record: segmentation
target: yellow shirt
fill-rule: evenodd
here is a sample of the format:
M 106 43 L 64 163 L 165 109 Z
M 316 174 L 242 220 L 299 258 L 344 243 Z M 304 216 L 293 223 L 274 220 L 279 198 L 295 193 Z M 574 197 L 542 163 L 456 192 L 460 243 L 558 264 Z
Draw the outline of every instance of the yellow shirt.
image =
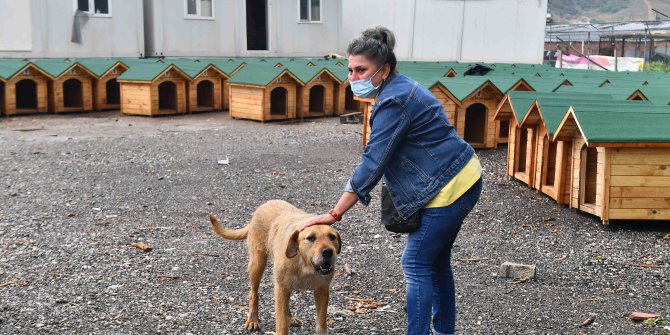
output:
M 435 208 L 448 206 L 454 202 L 466 192 L 480 179 L 482 170 L 479 159 L 475 154 L 458 174 L 435 195 L 423 208 Z

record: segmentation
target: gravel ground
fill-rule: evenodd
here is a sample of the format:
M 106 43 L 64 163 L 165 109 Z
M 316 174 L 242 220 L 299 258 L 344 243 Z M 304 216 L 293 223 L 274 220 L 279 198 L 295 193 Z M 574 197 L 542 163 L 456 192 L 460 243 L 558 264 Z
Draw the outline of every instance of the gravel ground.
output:
M 285 199 L 310 212 L 324 212 L 335 204 L 360 155 L 360 125 L 341 125 L 335 117 L 299 123 L 262 123 L 230 119 L 225 113 L 153 118 L 124 116 L 115 111 L 89 114 L 32 116 L 0 119 L 0 334 L 240 334 L 247 308 L 246 255 L 244 243 L 221 240 L 211 232 L 206 213 L 215 213 L 226 226 L 243 226 L 256 206 L 269 199 Z M 670 321 L 670 242 L 661 238 L 670 231 L 669 223 L 616 223 L 605 227 L 596 219 L 556 205 L 552 200 L 504 176 L 506 149 L 479 151 L 486 177 L 482 199 L 463 226 L 452 255 L 458 298 L 458 334 L 664 334 L 663 328 L 629 321 L 624 315 L 633 311 L 653 312 Z M 328 327 L 333 334 L 404 334 L 404 283 L 399 261 L 406 237 L 387 233 L 378 223 L 378 196 L 369 207 L 355 206 L 338 225 L 344 244 L 333 283 Z M 305 326 L 293 330 L 294 334 L 311 334 L 315 324 L 312 295 L 306 292 L 294 295 L 291 308 Z M 519 283 L 497 276 L 500 264 L 509 261 L 538 265 L 538 278 Z M 261 286 L 261 324 L 265 333 L 274 330 L 271 278 L 267 273 Z M 141 241 L 153 247 L 148 253 L 130 246 Z M 227 153 L 230 166 L 216 165 L 216 157 Z M 593 314 L 596 320 L 586 327 L 576 327 Z M 651 264 L 659 267 L 642 267 L 634 264 Z

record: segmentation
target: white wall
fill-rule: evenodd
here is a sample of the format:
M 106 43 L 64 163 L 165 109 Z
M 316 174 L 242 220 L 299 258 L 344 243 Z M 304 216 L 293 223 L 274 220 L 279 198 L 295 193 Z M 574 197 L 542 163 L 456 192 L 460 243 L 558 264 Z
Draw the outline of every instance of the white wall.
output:
M 315 56 L 337 51 L 340 26 L 340 8 L 339 1 L 330 0 L 322 1 L 322 19 L 320 23 L 299 23 L 298 0 L 268 0 L 268 51 L 247 51 L 246 35 L 246 0 L 215 0 L 214 9 L 214 19 L 191 19 L 185 17 L 185 0 L 144 0 L 147 13 L 144 18 L 147 25 L 146 43 L 148 55 L 181 56 L 257 57 L 276 56 Z
M 214 17 L 210 19 L 202 19 L 186 18 L 185 0 L 145 0 L 146 43 L 147 49 L 147 56 L 215 56 L 219 55 L 234 56 L 236 44 L 235 31 L 237 27 L 243 27 L 244 21 L 241 21 L 236 13 L 237 0 L 214 0 Z
M 90 17 L 82 30 L 82 43 L 78 44 L 71 41 L 76 1 L 70 0 L 0 0 L 0 22 L 4 22 L 1 35 L 3 41 L 0 45 L 0 57 L 136 57 L 144 52 L 143 13 L 142 0 L 111 0 L 112 10 L 112 17 Z M 6 41 L 4 37 L 5 33 L 10 36 Z
M 541 63 L 544 49 L 544 33 L 546 22 L 547 0 L 490 0 L 486 1 L 465 1 L 465 21 L 463 31 L 463 46 L 460 60 L 467 61 L 537 63 Z
M 343 32 L 339 50 L 344 53 L 348 42 L 365 28 L 376 25 L 386 26 L 394 32 L 397 39 L 396 54 L 399 59 L 476 61 L 495 62 L 541 63 L 544 44 L 544 33 L 548 0 L 347 0 L 342 0 L 343 20 Z
M 31 1 L 0 0 L 0 51 L 24 52 L 32 50 L 31 4 Z
M 220 57 L 321 56 L 330 52 L 345 54 L 349 41 L 367 27 L 378 25 L 388 26 L 397 36 L 396 53 L 399 59 L 540 63 L 542 59 L 547 0 L 322 0 L 322 21 L 318 23 L 299 23 L 298 0 L 268 0 L 268 27 L 269 51 L 246 51 L 246 0 L 214 0 L 214 19 L 193 19 L 185 17 L 185 0 L 112 0 L 112 17 L 91 17 L 84 27 L 82 45 L 70 42 L 76 0 L 0 0 L 0 57 L 134 57 L 144 54 L 151 56 L 216 56 Z

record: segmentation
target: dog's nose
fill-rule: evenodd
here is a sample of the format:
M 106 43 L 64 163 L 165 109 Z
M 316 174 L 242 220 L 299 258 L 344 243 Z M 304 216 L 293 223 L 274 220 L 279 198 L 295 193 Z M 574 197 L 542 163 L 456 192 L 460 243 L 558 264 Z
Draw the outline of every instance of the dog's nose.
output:
M 333 255 L 333 249 L 328 248 L 323 250 L 322 251 L 322 256 L 325 258 L 331 258 Z

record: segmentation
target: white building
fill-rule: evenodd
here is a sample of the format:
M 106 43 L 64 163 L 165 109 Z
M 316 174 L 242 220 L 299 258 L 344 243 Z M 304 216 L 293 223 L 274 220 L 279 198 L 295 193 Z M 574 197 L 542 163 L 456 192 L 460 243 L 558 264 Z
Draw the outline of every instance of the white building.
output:
M 541 63 L 548 0 L 218 0 L 0 0 L 0 57 L 14 57 L 147 56 L 275 57 L 298 56 L 320 56 L 334 52 L 344 55 L 349 40 L 365 28 L 376 25 L 384 25 L 394 31 L 397 37 L 396 53 L 399 59 Z M 75 9 L 85 6 L 89 14 L 83 26 L 75 20 Z M 77 24 L 81 25 L 81 43 L 71 42 Z M 94 8 L 100 3 L 106 4 L 101 8 Z
M 41 58 L 52 57 L 139 57 L 144 55 L 144 25 L 142 0 L 0 0 L 0 57 L 22 58 L 27 57 Z
M 213 56 L 242 57 L 315 56 L 338 51 L 340 24 L 340 0 L 167 0 L 144 0 L 147 56 Z M 312 10 L 307 9 L 312 4 Z
M 543 58 L 545 24 L 548 0 L 342 0 L 343 36 L 340 51 L 346 49 L 346 42 L 366 27 L 378 24 L 386 26 L 396 33 L 397 42 L 396 53 L 398 58 L 420 60 L 445 60 L 518 63 L 541 63 Z

